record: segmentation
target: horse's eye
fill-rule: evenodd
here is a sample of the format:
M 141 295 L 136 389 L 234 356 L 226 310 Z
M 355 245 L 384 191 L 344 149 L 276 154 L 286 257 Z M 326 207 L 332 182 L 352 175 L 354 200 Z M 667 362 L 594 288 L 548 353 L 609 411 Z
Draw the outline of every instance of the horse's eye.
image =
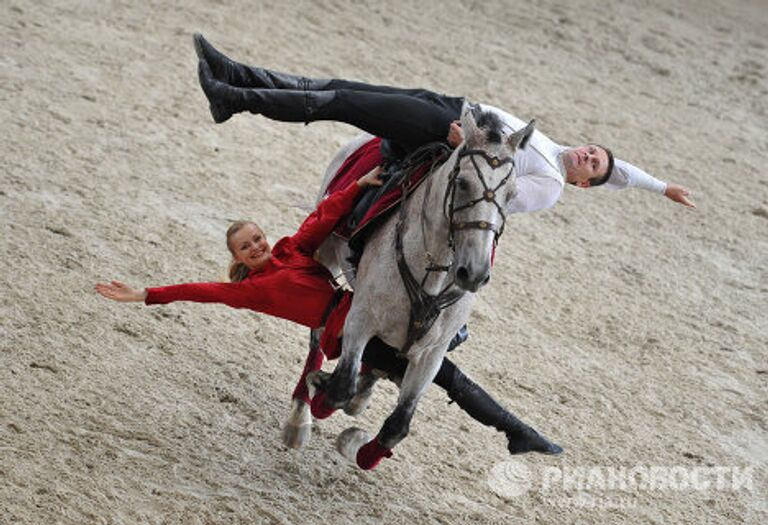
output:
M 467 191 L 469 188 L 469 184 L 467 180 L 463 178 L 458 178 L 457 181 L 458 188 L 462 191 Z

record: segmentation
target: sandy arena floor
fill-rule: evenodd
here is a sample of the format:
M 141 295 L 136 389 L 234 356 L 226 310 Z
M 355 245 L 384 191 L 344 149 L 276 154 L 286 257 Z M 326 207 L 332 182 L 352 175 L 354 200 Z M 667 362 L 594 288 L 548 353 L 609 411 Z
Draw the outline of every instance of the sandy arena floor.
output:
M 370 2 L 331 0 L 292 2 L 5 1 L 0 6 L 0 159 L 0 254 L 0 524 L 461 523 L 768 523 L 768 152 L 768 6 L 764 0 L 629 0 L 604 4 L 585 0 Z M 491 284 L 480 293 L 470 326 L 473 337 L 453 358 L 508 406 L 567 449 L 562 457 L 508 456 L 505 437 L 470 420 L 437 389 L 429 391 L 414 420 L 412 435 L 375 472 L 361 472 L 334 452 L 333 440 L 352 420 L 342 414 L 320 424 L 304 452 L 287 451 L 280 443 L 280 428 L 304 354 L 307 330 L 263 315 L 206 305 L 182 304 L 151 308 L 107 302 L 93 292 L 94 282 L 117 278 L 138 286 L 221 279 L 229 259 L 222 236 L 229 218 L 255 218 L 276 239 L 293 231 L 311 207 L 323 170 L 336 149 L 356 133 L 348 126 L 320 122 L 303 128 L 242 114 L 223 125 L 213 125 L 197 81 L 191 34 L 198 29 L 235 58 L 284 71 L 430 88 L 499 106 L 522 118 L 537 118 L 538 128 L 562 143 L 602 142 L 659 178 L 689 186 L 699 207 L 694 212 L 648 192 L 568 189 L 552 211 L 513 217 L 501 244 Z M 543 473 L 654 466 L 686 476 L 724 466 L 752 487 L 592 490 L 583 493 L 563 482 L 543 486 Z M 384 384 L 358 424 L 375 432 L 394 403 L 396 388 Z M 531 490 L 518 495 L 515 474 L 528 470 Z

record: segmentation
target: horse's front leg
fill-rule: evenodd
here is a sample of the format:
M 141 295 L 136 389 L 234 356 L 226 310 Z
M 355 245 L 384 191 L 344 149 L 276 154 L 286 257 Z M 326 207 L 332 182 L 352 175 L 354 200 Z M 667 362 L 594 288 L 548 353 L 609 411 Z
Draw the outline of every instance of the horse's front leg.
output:
M 411 421 L 417 405 L 427 388 L 431 384 L 439 369 L 445 353 L 444 347 L 422 351 L 416 356 L 410 359 L 401 383 L 398 401 L 395 409 L 385 421 L 379 433 L 378 438 L 381 444 L 387 448 L 393 448 L 408 435 Z
M 361 469 L 369 470 L 376 467 L 382 459 L 392 455 L 392 449 L 408 435 L 411 421 L 419 401 L 439 370 L 445 353 L 443 349 L 435 347 L 420 352 L 410 359 L 400 386 L 400 394 L 395 409 L 385 421 L 378 435 L 371 441 L 364 430 L 353 428 L 345 430 L 337 441 L 337 449 L 346 457 L 356 462 Z

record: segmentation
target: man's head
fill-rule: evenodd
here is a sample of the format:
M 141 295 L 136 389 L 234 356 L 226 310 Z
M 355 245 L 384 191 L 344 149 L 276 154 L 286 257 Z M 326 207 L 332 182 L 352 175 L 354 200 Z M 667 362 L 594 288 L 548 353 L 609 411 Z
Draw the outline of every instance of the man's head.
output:
M 612 152 L 601 145 L 591 144 L 582 147 L 566 149 L 561 155 L 563 163 L 566 170 L 566 182 L 583 188 L 597 186 L 605 183 L 613 170 L 614 160 Z

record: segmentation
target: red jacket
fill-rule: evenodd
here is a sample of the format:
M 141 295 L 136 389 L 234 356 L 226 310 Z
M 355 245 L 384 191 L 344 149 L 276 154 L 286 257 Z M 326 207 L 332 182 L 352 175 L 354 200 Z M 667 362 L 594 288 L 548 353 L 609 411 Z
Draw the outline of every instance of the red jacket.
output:
M 317 209 L 303 223 L 295 235 L 280 239 L 272 249 L 272 256 L 263 269 L 257 271 L 253 270 L 245 280 L 235 283 L 203 283 L 185 284 L 154 288 L 147 288 L 146 304 L 165 304 L 175 301 L 190 301 L 208 303 L 222 303 L 235 308 L 246 308 L 292 321 L 311 328 L 321 327 L 323 314 L 334 294 L 329 271 L 313 258 L 315 251 L 333 230 L 339 219 L 350 212 L 360 189 L 356 183 L 352 183 L 345 190 L 335 193 L 320 203 Z

